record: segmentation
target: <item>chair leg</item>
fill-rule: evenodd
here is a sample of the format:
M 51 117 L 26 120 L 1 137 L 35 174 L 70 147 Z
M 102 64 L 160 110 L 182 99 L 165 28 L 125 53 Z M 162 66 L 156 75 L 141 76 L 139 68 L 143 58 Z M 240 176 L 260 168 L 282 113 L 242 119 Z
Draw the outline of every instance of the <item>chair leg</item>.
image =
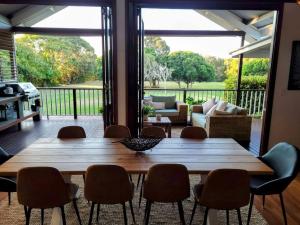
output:
M 265 207 L 265 202 L 266 196 L 264 195 L 262 196 L 263 204 L 263 210 Z
M 83 180 L 85 184 L 85 177 L 86 179 L 85 174 L 82 175 L 83 179 Z
M 76 214 L 77 217 L 80 225 L 82 225 L 82 223 L 80 215 L 77 204 L 77 200 L 75 199 L 73 199 L 73 204 Z
M 60 209 L 61 209 L 62 219 L 63 225 L 66 225 L 66 219 L 65 215 L 64 206 L 61 206 Z
M 41 209 L 41 225 L 45 224 L 44 223 L 44 209 Z
M 207 220 L 209 209 L 210 208 L 206 207 L 203 221 L 203 225 L 206 225 L 207 224 Z
M 196 199 L 195 201 L 192 212 L 190 220 L 190 223 L 189 224 L 191 225 L 194 217 L 195 212 L 197 207 L 197 204 Z
M 25 224 L 28 225 L 30 224 L 30 220 L 31 210 L 33 209 L 29 208 L 28 209 L 26 208 L 28 207 L 24 206 L 25 218 L 26 220 Z
M 238 219 L 239 225 L 242 225 L 242 222 L 240 209 L 235 210 L 237 211 Z
M 229 210 L 226 210 L 226 224 L 229 225 L 230 222 L 229 217 Z
M 152 202 L 149 201 L 147 209 L 146 217 L 145 224 L 146 225 L 150 224 L 149 223 L 150 214 L 151 210 L 151 206 Z
M 8 202 L 10 206 L 11 204 L 11 192 L 8 192 Z
M 122 204 L 123 208 L 124 222 L 125 225 L 129 224 L 128 223 L 127 218 L 126 208 L 126 204 L 124 203 Z
M 250 223 L 251 216 L 252 212 L 253 203 L 254 199 L 254 194 L 251 194 L 250 203 L 248 212 L 247 225 L 251 224 Z
M 97 212 L 96 221 L 99 222 L 100 206 L 99 202 L 97 205 Z
M 287 225 L 287 220 L 285 208 L 284 202 L 283 195 L 282 193 L 279 194 L 280 198 L 281 206 L 284 219 L 284 224 Z
M 131 182 L 133 181 L 132 176 L 133 175 L 129 174 L 129 178 Z
M 91 209 L 90 208 L 90 213 L 88 225 L 91 225 L 92 223 L 93 216 L 94 206 L 95 204 L 96 203 L 92 202 Z
M 130 199 L 129 203 L 132 216 L 134 224 L 136 224 L 135 215 L 134 213 L 132 201 Z
M 182 225 L 183 225 L 187 224 L 185 223 L 184 212 L 182 204 L 182 202 L 180 201 L 177 202 L 178 206 L 178 207 L 180 218 Z
M 144 220 L 143 218 L 144 223 L 145 223 L 147 215 L 149 205 L 149 201 L 147 200 L 146 202 L 144 216 Z

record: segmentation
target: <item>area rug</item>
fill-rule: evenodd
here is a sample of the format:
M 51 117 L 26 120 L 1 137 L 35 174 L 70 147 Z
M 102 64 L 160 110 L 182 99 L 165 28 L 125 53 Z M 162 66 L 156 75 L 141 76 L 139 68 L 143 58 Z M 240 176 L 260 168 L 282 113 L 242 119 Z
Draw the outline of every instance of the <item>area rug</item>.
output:
M 150 225 L 179 225 L 180 223 L 177 205 L 156 203 L 152 206 L 150 220 Z M 23 206 L 19 205 L 18 203 L 16 194 L 14 192 L 12 200 L 12 204 L 8 206 L 7 198 L 0 202 L 0 225 L 21 225 L 25 224 Z M 100 213 L 99 222 L 96 222 L 96 217 L 93 224 L 110 225 L 120 225 L 124 224 L 122 206 L 120 205 L 106 205 L 108 206 L 101 205 L 101 209 Z M 83 192 L 83 183 L 82 176 L 73 176 L 72 181 L 80 185 L 80 199 L 77 201 L 83 224 L 87 224 L 88 222 L 90 208 L 90 204 L 84 199 Z M 143 201 L 140 209 L 138 206 L 139 190 L 136 190 L 133 201 L 133 205 L 137 224 L 143 224 L 143 220 L 145 205 L 145 201 Z M 72 204 L 68 204 L 65 209 L 68 225 L 75 225 L 79 224 Z M 190 218 L 194 201 L 193 201 L 192 193 L 190 198 L 183 202 L 186 223 L 189 223 Z M 252 212 L 251 223 L 253 225 L 265 225 L 267 223 L 254 207 Z M 204 211 L 204 207 L 198 207 L 193 222 L 194 225 L 198 224 L 202 224 Z M 31 225 L 37 225 L 41 224 L 40 219 L 40 210 L 32 210 Z M 238 224 L 237 219 L 236 211 L 232 211 L 230 214 L 230 225 Z M 45 211 L 45 225 L 50 224 L 52 210 L 50 209 Z M 219 211 L 218 214 L 218 218 L 219 224 L 226 224 L 225 216 L 225 212 Z M 248 207 L 241 208 L 243 223 L 244 225 L 247 219 Z M 130 212 L 129 204 L 127 202 L 127 210 L 128 224 L 134 224 Z M 200 176 L 191 176 L 191 187 L 198 182 Z M 136 183 L 137 178 L 135 175 L 133 178 Z

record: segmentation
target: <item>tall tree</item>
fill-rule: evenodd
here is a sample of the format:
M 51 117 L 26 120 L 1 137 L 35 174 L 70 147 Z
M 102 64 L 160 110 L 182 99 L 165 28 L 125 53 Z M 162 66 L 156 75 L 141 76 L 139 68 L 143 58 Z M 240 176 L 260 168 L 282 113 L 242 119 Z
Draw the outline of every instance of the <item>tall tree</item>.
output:
M 205 59 L 199 54 L 187 51 L 178 51 L 169 54 L 168 59 L 168 65 L 172 70 L 172 79 L 177 82 L 180 88 L 180 82 L 185 82 L 188 89 L 193 82 L 213 81 L 215 78 L 215 72 L 213 66 L 205 61 Z
M 89 80 L 94 80 L 98 78 L 99 68 L 97 71 L 97 57 L 89 43 L 79 37 L 61 37 L 51 36 L 29 35 L 25 35 L 16 39 L 17 49 L 17 60 L 18 68 L 21 68 L 19 72 L 23 80 L 30 81 L 36 84 L 45 86 L 50 85 L 65 84 L 80 83 Z
M 162 37 L 147 36 L 144 40 L 145 47 L 144 52 L 145 50 L 145 54 L 150 54 L 154 56 L 156 61 L 162 64 L 162 65 L 166 63 L 166 59 L 168 55 L 170 52 L 170 48 L 167 44 L 166 41 L 161 38 Z

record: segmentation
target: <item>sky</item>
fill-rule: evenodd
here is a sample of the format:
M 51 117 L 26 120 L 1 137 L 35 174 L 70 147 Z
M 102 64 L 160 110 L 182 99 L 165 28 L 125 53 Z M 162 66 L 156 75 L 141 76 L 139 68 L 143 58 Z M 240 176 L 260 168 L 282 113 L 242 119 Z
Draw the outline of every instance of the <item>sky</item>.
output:
M 180 30 L 225 30 L 222 27 L 209 20 L 205 17 L 193 10 L 157 9 L 143 9 L 142 14 L 145 29 L 164 29 L 169 30 L 173 29 Z M 182 50 L 196 52 L 204 56 L 213 56 L 223 58 L 230 58 L 229 52 L 238 49 L 240 45 L 240 37 L 165 37 L 161 37 L 166 41 L 170 48 L 171 52 Z M 70 6 L 45 19 L 33 26 L 36 27 L 45 27 L 68 28 L 101 28 L 101 8 L 97 7 L 80 7 Z M 81 37 L 89 42 L 92 47 L 94 48 L 97 55 L 102 55 L 101 41 L 101 37 Z

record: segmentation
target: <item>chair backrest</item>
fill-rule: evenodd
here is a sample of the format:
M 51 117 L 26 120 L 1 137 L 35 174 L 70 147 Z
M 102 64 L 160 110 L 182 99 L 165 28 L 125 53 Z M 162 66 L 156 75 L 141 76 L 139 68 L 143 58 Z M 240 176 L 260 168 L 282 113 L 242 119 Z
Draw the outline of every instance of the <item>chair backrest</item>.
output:
M 188 127 L 183 128 L 183 129 L 180 136 L 181 138 L 198 139 L 203 139 L 207 138 L 207 134 L 205 129 L 201 127 L 190 127 L 192 126 Z
M 130 138 L 131 136 L 131 134 L 129 128 L 125 126 L 121 125 L 111 125 L 106 128 L 104 134 L 104 138 Z
M 291 179 L 295 178 L 299 170 L 299 150 L 294 147 L 294 146 L 284 142 L 276 144 L 269 152 L 268 152 L 262 157 L 262 161 L 272 168 L 274 171 L 275 175 L 279 177 L 280 178 L 291 178 Z
M 58 207 L 63 205 L 71 201 L 69 192 L 68 187 L 64 181 L 63 177 L 57 169 L 50 167 L 28 167 L 20 170 L 17 175 L 17 190 L 18 200 L 20 204 L 33 208 L 49 208 Z
M 123 203 L 127 201 L 132 199 L 133 195 L 134 184 L 130 182 L 129 177 L 125 169 L 119 166 L 113 165 L 93 165 L 88 168 L 86 174 L 84 193 L 87 200 L 97 203 L 104 204 L 114 204 Z
M 10 156 L 5 150 L 0 147 L 0 165 L 7 161 L 10 157 Z
M 148 127 L 144 127 L 141 132 L 141 137 L 146 138 L 166 138 L 166 135 L 164 129 L 160 127 L 156 126 L 152 126 Z
M 199 200 L 200 204 L 209 208 L 222 210 L 229 209 L 236 209 L 245 206 L 249 203 L 250 193 L 250 179 L 247 171 L 243 170 L 229 169 L 221 169 L 210 172 L 202 190 Z
M 57 138 L 63 139 L 74 138 L 86 138 L 86 134 L 84 128 L 83 128 L 79 126 L 67 126 L 62 128 L 61 128 L 58 133 Z
M 152 166 L 149 170 L 147 177 L 144 183 L 144 197 L 150 201 L 161 202 L 171 202 L 182 201 L 190 196 L 190 188 L 189 177 L 187 169 L 184 165 L 176 164 L 159 164 Z

